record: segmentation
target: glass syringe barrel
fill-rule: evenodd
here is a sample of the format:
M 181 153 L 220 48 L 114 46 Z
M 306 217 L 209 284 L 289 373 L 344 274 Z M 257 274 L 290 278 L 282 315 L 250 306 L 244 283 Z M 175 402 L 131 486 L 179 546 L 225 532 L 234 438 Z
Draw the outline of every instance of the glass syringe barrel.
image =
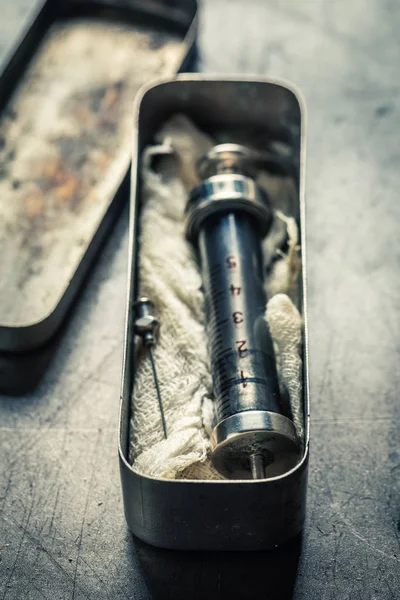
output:
M 267 325 L 264 319 L 266 297 L 263 286 L 263 265 L 260 242 L 253 219 L 244 212 L 210 216 L 200 231 L 198 241 L 206 306 L 206 320 L 212 370 L 214 392 L 216 400 L 216 417 L 219 422 L 243 410 L 263 410 L 280 412 L 279 386 L 274 353 Z
M 242 146 L 230 144 L 214 147 L 202 161 L 199 172 L 204 181 L 192 190 L 187 207 L 187 237 L 198 247 L 205 295 L 206 321 L 216 407 L 216 421 L 211 440 L 213 462 L 218 470 L 229 477 L 240 478 L 272 476 L 279 475 L 294 466 L 298 458 L 299 445 L 293 422 L 282 413 L 273 345 L 264 317 L 266 297 L 263 287 L 263 264 L 261 246 L 262 239 L 268 232 L 271 221 L 271 211 L 267 198 L 251 176 L 254 172 L 252 153 Z

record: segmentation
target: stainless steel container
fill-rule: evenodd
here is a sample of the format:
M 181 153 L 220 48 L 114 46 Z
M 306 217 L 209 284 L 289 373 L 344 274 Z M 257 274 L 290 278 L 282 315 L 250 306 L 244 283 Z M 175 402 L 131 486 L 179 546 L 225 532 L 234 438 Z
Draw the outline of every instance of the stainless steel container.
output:
M 129 192 L 128 172 L 131 158 L 130 134 L 132 123 L 131 105 L 139 88 L 153 77 L 171 76 L 184 65 L 194 45 L 196 32 L 197 0 L 45 0 L 31 21 L 0 73 L 0 293 L 0 352 L 24 352 L 36 348 L 53 336 L 77 294 L 92 262 Z M 0 388 L 10 391 L 19 389 L 14 377 L 6 381 L 1 373 Z
M 131 532 L 148 543 L 162 548 L 204 550 L 256 550 L 270 548 L 283 543 L 300 532 L 304 523 L 309 439 L 309 402 L 307 356 L 307 332 L 305 274 L 304 166 L 305 152 L 305 119 L 303 102 L 294 88 L 285 83 L 269 79 L 231 79 L 198 75 L 180 75 L 175 80 L 162 81 L 144 90 L 136 103 L 131 189 L 130 258 L 120 422 L 119 458 L 126 519 Z M 302 276 L 302 309 L 305 327 L 303 364 L 304 372 L 303 398 L 305 419 L 305 435 L 303 455 L 298 465 L 284 475 L 266 480 L 242 481 L 201 481 L 157 479 L 137 474 L 128 462 L 130 405 L 135 376 L 135 362 L 136 346 L 133 330 L 133 305 L 137 296 L 140 253 L 137 234 L 140 217 L 140 157 L 143 150 L 153 139 L 161 124 L 173 114 L 180 112 L 185 113 L 200 127 L 217 139 L 224 137 L 234 142 L 241 139 L 242 131 L 252 132 L 261 146 L 264 139 L 285 143 L 291 150 L 298 193 L 303 263 Z

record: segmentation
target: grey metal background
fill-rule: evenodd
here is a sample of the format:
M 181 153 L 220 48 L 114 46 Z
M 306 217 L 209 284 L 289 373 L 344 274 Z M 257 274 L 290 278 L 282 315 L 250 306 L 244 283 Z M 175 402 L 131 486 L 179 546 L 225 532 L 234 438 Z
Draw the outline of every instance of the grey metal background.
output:
M 171 598 L 289 598 L 313 600 L 384 600 L 398 597 L 400 587 L 399 424 L 399 314 L 400 153 L 399 84 L 398 80 L 400 5 L 394 0 L 246 0 L 206 0 L 203 4 L 200 34 L 203 70 L 230 73 L 237 71 L 287 77 L 299 84 L 308 102 L 309 124 L 307 184 L 309 318 L 312 419 L 308 513 L 299 561 L 297 544 L 272 553 L 242 554 L 185 554 L 161 551 L 133 541 L 124 522 L 117 459 L 117 426 L 127 261 L 127 211 L 116 227 L 69 322 L 44 381 L 35 394 L 21 398 L 0 397 L 0 597 L 8 600 L 46 598 L 130 599 Z M 31 0 L 1 0 L 0 39 L 1 59 L 22 26 Z

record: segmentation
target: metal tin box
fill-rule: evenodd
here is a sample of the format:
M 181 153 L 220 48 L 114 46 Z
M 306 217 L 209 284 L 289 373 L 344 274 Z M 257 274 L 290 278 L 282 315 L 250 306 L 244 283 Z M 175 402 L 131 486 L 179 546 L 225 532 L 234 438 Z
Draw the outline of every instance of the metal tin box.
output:
M 131 190 L 130 264 L 122 390 L 119 456 L 125 512 L 128 525 L 132 532 L 147 543 L 164 548 L 202 550 L 257 550 L 270 548 L 283 543 L 300 532 L 304 521 L 309 437 L 309 398 L 307 376 L 307 343 L 306 296 L 303 292 L 303 315 L 305 324 L 303 397 L 305 420 L 304 452 L 299 464 L 284 475 L 266 480 L 244 481 L 201 481 L 157 479 L 137 474 L 128 462 L 130 404 L 135 375 L 135 360 L 136 344 L 133 332 L 133 304 L 137 295 L 140 252 L 137 235 L 140 218 L 140 157 L 144 147 L 150 143 L 162 123 L 174 113 L 184 113 L 211 135 L 232 134 L 234 141 L 242 127 L 258 137 L 291 145 L 296 171 L 303 257 L 302 285 L 304 293 L 305 275 L 304 186 L 305 120 L 302 102 L 295 90 L 283 82 L 267 79 L 259 80 L 247 79 L 243 80 L 212 78 L 199 75 L 182 75 L 171 81 L 163 81 L 145 90 L 136 103 Z
M 115 219 L 128 192 L 128 173 L 131 157 L 130 135 L 132 123 L 131 105 L 137 91 L 146 81 L 157 76 L 171 76 L 180 68 L 195 42 L 197 0 L 46 0 L 33 19 L 0 75 L 0 256 L 0 351 L 27 351 L 42 344 L 53 335 L 77 293 L 108 229 Z

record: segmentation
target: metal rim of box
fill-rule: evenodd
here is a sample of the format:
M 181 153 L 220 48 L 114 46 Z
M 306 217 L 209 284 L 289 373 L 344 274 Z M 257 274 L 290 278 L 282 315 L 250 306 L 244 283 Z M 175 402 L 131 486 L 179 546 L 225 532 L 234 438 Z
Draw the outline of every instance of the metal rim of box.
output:
M 305 215 L 305 142 L 306 122 L 305 103 L 299 90 L 292 84 L 280 79 L 221 75 L 183 74 L 171 79 L 160 79 L 143 87 L 134 104 L 135 115 L 133 155 L 137 157 L 132 163 L 131 178 L 131 213 L 129 246 L 128 291 L 124 348 L 119 429 L 119 458 L 126 519 L 132 532 L 143 540 L 155 546 L 180 549 L 219 550 L 225 549 L 242 550 L 264 549 L 284 542 L 301 531 L 304 519 L 305 501 L 309 447 L 309 420 L 308 345 L 306 281 Z M 304 333 L 303 369 L 304 377 L 303 393 L 305 426 L 304 452 L 300 463 L 290 471 L 281 476 L 261 481 L 210 481 L 158 479 L 136 473 L 127 460 L 129 439 L 130 399 L 133 382 L 132 365 L 134 346 L 132 328 L 130 320 L 132 303 L 135 298 L 137 282 L 137 253 L 136 242 L 138 197 L 140 185 L 138 162 L 140 158 L 140 120 L 142 105 L 150 91 L 168 85 L 177 85 L 181 82 L 227 84 L 266 84 L 283 88 L 294 97 L 299 109 L 301 130 L 300 135 L 299 190 L 302 254 L 303 265 L 302 278 Z M 253 535 L 258 527 L 253 522 L 251 535 L 235 523 L 231 523 L 231 532 L 222 531 L 218 524 L 218 513 L 225 504 L 225 512 L 229 510 L 229 496 L 236 495 L 237 503 L 254 507 L 254 515 L 263 510 L 268 486 L 279 488 L 285 480 L 290 480 L 297 477 L 295 485 L 301 487 L 301 493 L 296 492 L 301 514 L 296 524 L 288 523 L 270 535 Z M 173 530 L 166 521 L 168 516 L 172 520 L 180 521 L 180 527 L 190 529 L 197 517 L 202 521 L 202 532 L 195 525 L 192 533 L 182 534 Z M 182 503 L 182 497 L 195 504 L 192 511 Z M 212 518 L 208 523 L 203 511 L 209 511 Z M 163 500 L 156 498 L 158 494 L 164 496 Z M 212 502 L 219 505 L 213 510 Z M 223 524 L 225 516 L 221 514 Z M 235 526 L 241 530 L 235 532 Z M 197 485 L 197 492 L 192 492 Z

